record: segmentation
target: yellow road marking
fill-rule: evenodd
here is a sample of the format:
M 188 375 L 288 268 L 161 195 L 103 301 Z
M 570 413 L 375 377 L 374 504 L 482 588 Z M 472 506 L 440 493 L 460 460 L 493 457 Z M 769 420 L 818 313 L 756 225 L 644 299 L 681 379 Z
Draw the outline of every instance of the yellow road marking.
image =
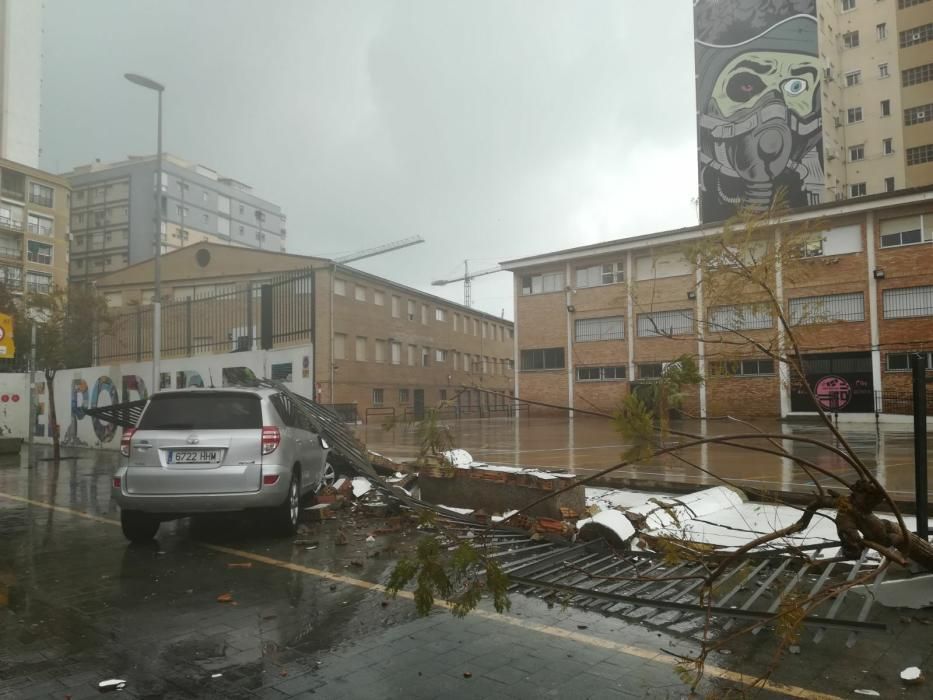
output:
M 610 650 L 632 657 L 673 667 L 678 664 L 678 660 L 672 656 L 647 649 L 553 626 L 478 609 L 470 613 L 479 617 L 557 638 L 562 638 L 593 647 Z M 388 589 L 384 585 L 247 551 L 225 546 L 198 542 L 202 546 L 211 550 L 279 568 L 367 590 L 386 594 Z M 844 700 L 837 696 L 768 680 L 758 681 L 753 677 L 706 663 L 705 675 L 804 700 Z M 113 519 L 97 516 L 73 509 L 1 492 L 0 497 L 19 502 L 72 515 L 97 522 L 118 526 L 119 522 Z M 411 600 L 415 597 L 408 591 L 399 591 L 398 596 Z M 451 605 L 443 601 L 437 601 L 436 606 L 449 609 Z

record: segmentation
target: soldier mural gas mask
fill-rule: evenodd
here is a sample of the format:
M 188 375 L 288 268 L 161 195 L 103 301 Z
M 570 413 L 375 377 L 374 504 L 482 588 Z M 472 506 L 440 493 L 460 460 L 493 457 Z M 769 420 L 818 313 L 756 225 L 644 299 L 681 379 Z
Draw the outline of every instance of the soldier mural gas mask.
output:
M 777 50 L 788 44 L 800 49 L 814 24 L 805 19 L 796 18 L 740 46 L 703 46 L 705 60 L 698 67 L 698 96 L 700 100 L 699 131 L 701 186 L 705 205 L 713 204 L 722 209 L 746 206 L 761 212 L 769 206 L 779 185 L 788 187 L 793 205 L 814 203 L 808 199 L 822 188 L 820 65 L 816 56 L 800 50 Z

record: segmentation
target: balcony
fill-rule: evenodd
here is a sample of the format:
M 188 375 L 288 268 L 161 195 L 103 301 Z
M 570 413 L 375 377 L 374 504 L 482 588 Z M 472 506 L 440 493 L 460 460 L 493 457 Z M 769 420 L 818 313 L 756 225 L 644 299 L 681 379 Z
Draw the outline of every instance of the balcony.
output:
M 3 229 L 18 232 L 23 232 L 23 221 L 4 216 L 0 216 L 0 229 Z
M 27 227 L 26 228 L 29 233 L 36 235 L 49 236 L 53 235 L 52 225 L 51 221 L 47 223 L 43 222 L 38 223 L 32 221 L 27 223 Z M 22 231 L 22 224 L 20 229 Z
M 9 259 L 18 261 L 22 261 L 22 249 L 0 243 L 0 258 Z

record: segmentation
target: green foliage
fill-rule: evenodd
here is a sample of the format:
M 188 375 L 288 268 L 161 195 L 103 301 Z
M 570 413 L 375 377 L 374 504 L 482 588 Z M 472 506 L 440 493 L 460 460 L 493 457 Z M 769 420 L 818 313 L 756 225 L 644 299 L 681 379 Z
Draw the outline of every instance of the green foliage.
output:
M 627 444 L 631 445 L 624 455 L 625 461 L 635 461 L 650 457 L 656 449 L 654 415 L 637 394 L 630 393 L 623 399 L 615 413 L 613 420 L 615 428 Z
M 55 287 L 47 294 L 33 294 L 26 300 L 30 311 L 38 323 L 36 350 L 38 367 L 53 372 L 59 369 L 92 365 L 93 361 L 92 350 L 95 338 L 109 329 L 108 308 L 105 299 L 92 288 L 77 285 L 67 290 Z
M 491 594 L 496 611 L 501 613 L 511 608 L 508 596 L 508 577 L 496 561 L 488 558 L 473 544 L 464 541 L 451 552 L 445 551 L 436 535 L 423 539 L 418 545 L 414 559 L 404 558 L 397 563 L 390 576 L 387 586 L 388 593 L 395 597 L 399 591 L 415 581 L 414 598 L 417 612 L 421 615 L 428 615 L 438 598 L 450 604 L 452 613 L 458 617 L 463 617 L 476 608 L 486 591 Z

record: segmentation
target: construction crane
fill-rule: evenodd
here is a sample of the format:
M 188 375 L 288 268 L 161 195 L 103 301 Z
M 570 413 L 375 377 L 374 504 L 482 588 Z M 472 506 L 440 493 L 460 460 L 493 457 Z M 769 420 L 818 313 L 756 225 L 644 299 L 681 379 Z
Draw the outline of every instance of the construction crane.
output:
M 450 283 L 461 281 L 464 283 L 464 304 L 467 308 L 472 306 L 472 292 L 471 290 L 473 278 L 486 275 L 506 271 L 498 266 L 491 268 L 471 273 L 469 269 L 468 260 L 464 260 L 464 276 L 451 279 L 436 280 L 432 282 L 432 286 L 443 286 Z
M 424 239 L 420 236 L 414 236 L 381 245 L 334 258 L 333 262 L 339 264 L 344 264 L 383 254 L 395 250 L 423 243 Z

